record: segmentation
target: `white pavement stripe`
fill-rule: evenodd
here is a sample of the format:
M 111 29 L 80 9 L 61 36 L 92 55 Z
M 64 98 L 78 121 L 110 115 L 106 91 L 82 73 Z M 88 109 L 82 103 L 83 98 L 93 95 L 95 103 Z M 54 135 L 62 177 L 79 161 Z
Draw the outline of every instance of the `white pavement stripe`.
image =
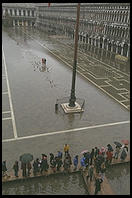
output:
M 9 98 L 10 107 L 11 111 L 12 123 L 13 127 L 14 137 L 17 138 L 17 133 L 15 121 L 13 107 L 11 98 L 11 94 L 10 90 L 8 77 L 6 64 L 4 52 L 3 45 L 2 45 L 3 59 L 5 68 L 5 72 L 7 84 L 7 86 Z
M 11 111 L 5 111 L 3 112 L 2 113 L 2 114 L 11 113 Z
M 122 121 L 120 122 L 110 123 L 98 125 L 85 127 L 72 129 L 60 131 L 52 132 L 45 133 L 34 135 L 22 137 L 18 137 L 16 140 L 15 138 L 2 140 L 2 143 L 7 142 L 15 141 L 18 140 L 29 139 L 39 137 L 53 135 L 66 133 L 80 131 L 84 132 L 85 130 L 90 129 L 105 127 L 117 125 L 126 124 L 130 123 L 130 121 Z M 88 132 L 87 130 L 86 132 Z
M 3 95 L 8 94 L 8 92 L 2 92 Z
M 2 118 L 2 121 L 7 120 L 13 119 L 11 118 L 13 117 L 9 117 L 7 118 Z

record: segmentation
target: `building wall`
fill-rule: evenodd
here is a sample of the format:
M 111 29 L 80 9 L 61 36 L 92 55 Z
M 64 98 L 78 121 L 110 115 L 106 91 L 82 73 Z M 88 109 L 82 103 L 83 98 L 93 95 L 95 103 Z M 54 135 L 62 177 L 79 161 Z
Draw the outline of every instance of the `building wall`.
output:
M 80 12 L 79 40 L 79 46 L 83 48 L 88 49 L 89 45 L 93 45 L 94 47 L 103 49 L 110 52 L 124 56 L 129 57 L 130 51 L 130 3 L 81 3 Z M 77 3 L 72 4 L 68 3 L 62 4 L 56 3 L 52 4 L 52 2 L 50 7 L 45 3 L 37 7 L 37 18 L 36 23 L 37 27 L 44 30 L 44 31 L 56 33 L 62 33 L 74 39 L 75 25 L 76 21 Z
M 3 3 L 2 6 L 2 20 L 3 24 L 7 22 L 8 22 L 9 18 L 10 20 L 10 25 L 13 26 L 33 26 L 35 24 L 36 16 L 36 8 L 33 6 L 29 4 L 15 3 Z

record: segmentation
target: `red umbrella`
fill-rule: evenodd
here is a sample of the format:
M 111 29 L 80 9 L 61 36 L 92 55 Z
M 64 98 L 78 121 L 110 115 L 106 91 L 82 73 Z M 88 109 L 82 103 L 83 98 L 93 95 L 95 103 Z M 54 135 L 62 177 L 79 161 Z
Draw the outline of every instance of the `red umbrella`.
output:
M 127 140 L 122 140 L 122 142 L 126 145 L 130 144 L 129 143 L 129 141 Z

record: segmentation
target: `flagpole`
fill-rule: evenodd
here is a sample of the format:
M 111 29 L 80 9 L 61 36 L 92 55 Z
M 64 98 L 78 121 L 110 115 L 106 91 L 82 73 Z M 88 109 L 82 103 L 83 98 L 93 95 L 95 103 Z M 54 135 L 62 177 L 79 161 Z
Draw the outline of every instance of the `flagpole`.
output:
M 75 93 L 75 85 L 76 75 L 77 59 L 77 55 L 78 39 L 78 35 L 79 25 L 80 9 L 80 3 L 78 3 L 77 10 L 77 15 L 76 24 L 75 37 L 75 41 L 74 56 L 74 62 L 73 66 L 72 81 L 71 94 L 69 102 L 69 106 L 72 107 L 76 106 L 75 105 L 76 98 Z

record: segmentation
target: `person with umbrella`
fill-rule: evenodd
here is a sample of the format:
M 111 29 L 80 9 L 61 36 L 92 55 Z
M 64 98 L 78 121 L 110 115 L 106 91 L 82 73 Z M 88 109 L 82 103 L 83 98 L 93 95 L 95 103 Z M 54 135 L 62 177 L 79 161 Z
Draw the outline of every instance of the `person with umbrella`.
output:
M 26 168 L 26 163 L 22 162 L 21 163 L 22 175 L 24 177 L 28 176 L 27 175 Z
M 27 166 L 29 166 L 27 164 L 33 160 L 33 155 L 29 153 L 24 153 L 24 154 L 20 156 L 21 165 L 22 173 L 22 174 L 25 178 L 27 176 L 26 167 Z M 29 173 L 29 172 L 28 171 L 28 173 Z

